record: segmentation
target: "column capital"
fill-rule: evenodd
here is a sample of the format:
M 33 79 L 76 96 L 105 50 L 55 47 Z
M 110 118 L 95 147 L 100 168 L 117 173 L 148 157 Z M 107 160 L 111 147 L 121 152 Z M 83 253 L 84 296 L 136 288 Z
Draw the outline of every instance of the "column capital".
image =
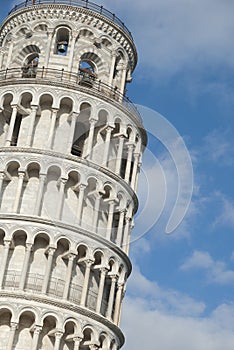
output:
M 10 325 L 12 331 L 15 331 L 18 327 L 18 323 L 16 322 L 11 322 Z
M 4 246 L 5 248 L 10 247 L 11 244 L 11 240 L 6 239 L 2 240 L 4 241 Z
M 59 330 L 56 330 L 55 332 L 55 336 L 57 339 L 61 339 L 63 335 L 63 331 Z
M 31 243 L 27 243 L 26 241 L 26 250 L 27 250 L 31 251 L 33 244 Z
M 92 259 L 88 259 L 84 260 L 84 261 L 86 265 L 86 267 L 91 267 L 91 266 L 94 262 L 94 260 Z
M 35 325 L 33 329 L 34 333 L 35 333 L 39 334 L 42 330 L 42 326 L 36 325 Z

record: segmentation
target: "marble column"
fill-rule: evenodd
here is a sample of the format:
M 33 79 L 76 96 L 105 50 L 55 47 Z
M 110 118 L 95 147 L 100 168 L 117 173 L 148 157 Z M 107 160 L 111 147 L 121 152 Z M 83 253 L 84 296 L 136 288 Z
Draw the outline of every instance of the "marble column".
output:
M 41 208 L 42 204 L 44 188 L 46 179 L 46 174 L 40 174 L 39 177 L 39 181 L 38 190 L 36 198 L 36 201 L 34 209 L 34 215 L 40 215 Z
M 90 125 L 88 138 L 86 151 L 85 154 L 86 157 L 91 160 L 92 158 L 93 141 L 95 126 L 95 125 L 97 121 L 96 119 L 92 118 L 90 118 L 89 121 Z
M 74 259 L 76 255 L 71 253 L 69 253 L 68 259 L 68 263 L 67 267 L 66 276 L 65 284 L 63 294 L 63 299 L 67 300 L 66 299 L 68 298 L 70 285 L 71 281 L 72 272 Z
M 79 114 L 75 112 L 73 112 L 70 118 L 71 118 L 70 130 L 69 134 L 67 150 L 67 153 L 70 154 L 72 149 L 73 142 L 75 130 L 77 119 L 77 118 Z
M 121 306 L 123 294 L 123 291 L 124 283 L 118 283 L 117 285 L 117 289 L 115 305 L 114 315 L 113 320 L 116 325 L 120 324 L 119 323 L 119 318 Z
M 130 229 L 131 218 L 130 217 L 126 217 L 125 220 L 124 232 L 123 241 L 122 247 L 125 253 L 128 251 L 128 237 Z
M 19 211 L 19 207 L 21 195 L 22 194 L 23 182 L 25 177 L 25 173 L 23 171 L 19 171 L 18 176 L 18 183 L 15 195 L 15 199 L 13 207 L 13 211 L 14 213 L 18 213 Z
M 110 275 L 111 281 L 111 286 L 109 296 L 107 311 L 106 315 L 107 319 L 111 320 L 112 319 L 113 303 L 114 303 L 115 289 L 116 285 L 117 277 L 116 275 Z
M 120 89 L 120 93 L 124 95 L 125 89 L 126 77 L 127 67 L 124 65 L 123 64 L 122 71 L 121 84 Z
M 119 141 L 117 153 L 116 162 L 115 173 L 119 175 L 120 173 L 121 166 L 123 154 L 124 140 L 124 135 L 120 135 L 119 137 Z
M 108 271 L 109 270 L 105 267 L 101 267 L 100 270 L 100 277 L 98 291 L 97 301 L 96 308 L 96 312 L 99 313 L 100 313 L 101 309 L 103 295 L 105 282 L 106 275 Z
M 8 340 L 7 349 L 5 350 L 13 350 L 13 346 L 14 342 L 15 333 L 18 327 L 18 324 L 14 322 L 11 322 L 11 324 L 9 336 Z
M 98 229 L 97 224 L 98 226 L 98 221 L 100 206 L 101 195 L 98 193 L 96 193 L 95 203 L 94 206 L 94 210 L 92 224 L 92 228 L 94 232 L 97 232 Z
M 55 339 L 54 350 L 59 350 L 62 336 L 63 336 L 63 332 L 62 331 L 58 331 L 56 332 L 55 333 Z
M 59 195 L 58 201 L 57 208 L 56 218 L 59 220 L 61 220 L 63 208 L 64 202 L 65 187 L 67 180 L 66 178 L 60 178 L 60 182 Z
M 42 328 L 41 326 L 37 326 L 37 324 L 34 328 L 33 332 L 33 336 L 31 350 L 37 350 L 38 348 L 38 344 L 40 332 L 41 332 Z
M 15 124 L 16 118 L 18 111 L 17 105 L 12 105 L 12 112 L 9 126 L 5 142 L 5 146 L 7 147 L 11 145 L 13 134 L 13 132 Z
M 135 187 L 137 175 L 138 169 L 138 165 L 140 154 L 138 153 L 134 153 L 134 162 L 131 181 L 131 186 L 133 189 L 134 191 L 135 189 Z
M 48 256 L 46 269 L 41 292 L 45 294 L 47 293 L 48 286 L 51 273 L 53 257 L 54 253 L 56 249 L 51 247 L 48 250 Z
M 9 67 L 11 61 L 13 49 L 14 43 L 13 37 L 11 37 L 10 42 L 10 44 L 8 50 L 8 54 L 6 62 L 6 68 L 10 68 Z
M 120 210 L 119 216 L 119 220 L 117 232 L 116 245 L 120 246 L 122 241 L 123 235 L 123 231 L 124 219 L 126 210 L 125 209 L 121 209 L 123 210 Z
M 26 246 L 24 260 L 21 275 L 19 286 L 19 290 L 24 290 L 26 279 L 27 273 L 29 266 L 29 262 L 32 246 L 32 244 L 30 243 L 26 243 Z
M 106 128 L 106 135 L 103 154 L 102 166 L 107 166 L 108 158 L 109 154 L 110 142 L 111 137 L 111 133 L 113 129 L 114 128 L 108 125 Z
M 56 108 L 52 108 L 51 117 L 51 121 L 49 133 L 48 140 L 48 148 L 51 149 L 52 149 L 53 141 L 54 140 L 55 128 L 57 116 L 58 109 Z
M 109 240 L 111 239 L 112 228 L 113 222 L 114 210 L 115 204 L 115 200 L 109 200 L 109 209 L 107 225 L 106 232 L 106 239 Z
M 76 214 L 76 222 L 79 226 L 81 224 L 82 212 L 83 207 L 84 193 L 86 186 L 85 184 L 80 184 L 79 187 L 79 191 L 78 202 Z
M 133 144 L 128 144 L 127 161 L 126 165 L 125 174 L 124 180 L 127 182 L 129 182 L 131 169 L 132 159 L 133 154 L 134 146 Z
M 81 337 L 77 337 L 77 336 L 73 338 L 74 344 L 74 350 L 79 350 L 80 348 L 80 344 L 82 340 L 82 338 Z
M 3 255 L 0 267 L 0 288 L 4 287 L 3 286 L 3 284 L 4 276 L 6 272 L 6 268 L 8 257 L 10 247 L 11 243 L 11 241 L 9 240 L 5 240 L 4 238 L 4 248 Z
M 2 198 L 1 195 L 2 190 L 3 182 L 5 178 L 5 173 L 2 171 L 0 171 L 0 198 Z
M 89 259 L 85 261 L 86 266 L 85 271 L 85 273 L 83 285 L 81 297 L 81 301 L 80 304 L 81 306 L 85 306 L 86 305 L 86 301 L 87 297 L 88 289 L 90 275 L 91 265 L 93 264 L 93 260 Z
M 32 139 L 34 130 L 36 115 L 38 108 L 38 106 L 34 105 L 32 105 L 31 108 L 31 112 L 29 117 L 30 121 L 29 130 L 28 128 L 28 133 L 27 137 L 26 144 L 27 147 L 31 147 L 32 143 Z

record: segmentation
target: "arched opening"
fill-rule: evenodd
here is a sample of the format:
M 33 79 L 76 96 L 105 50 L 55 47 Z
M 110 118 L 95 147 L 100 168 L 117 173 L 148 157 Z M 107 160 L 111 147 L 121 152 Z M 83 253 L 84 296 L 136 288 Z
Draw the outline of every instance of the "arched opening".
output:
M 15 334 L 14 341 L 14 348 L 15 350 L 19 350 L 28 348 L 29 344 L 32 344 L 33 332 L 33 326 L 35 322 L 35 315 L 31 312 L 29 311 L 25 311 L 27 312 L 22 313 L 20 317 L 18 327 Z
M 89 120 L 91 112 L 91 105 L 85 102 L 81 104 L 80 109 L 80 113 L 76 124 L 73 141 L 72 149 L 71 153 L 79 157 L 82 157 L 86 141 L 87 141 L 88 136 L 90 127 L 89 122 Z
M 7 345 L 10 332 L 10 324 L 12 316 L 11 311 L 6 308 L 2 308 L 1 310 L 0 308 L 0 350 L 3 350 L 7 349 Z
M 38 348 L 40 349 L 53 350 L 54 348 L 55 340 L 55 336 L 57 323 L 55 317 L 51 316 L 47 316 L 43 321 L 43 325 L 42 330 L 39 337 Z
M 61 27 L 57 29 L 56 37 L 55 50 L 55 54 L 62 56 L 66 56 L 67 55 L 69 40 L 69 29 L 65 27 Z

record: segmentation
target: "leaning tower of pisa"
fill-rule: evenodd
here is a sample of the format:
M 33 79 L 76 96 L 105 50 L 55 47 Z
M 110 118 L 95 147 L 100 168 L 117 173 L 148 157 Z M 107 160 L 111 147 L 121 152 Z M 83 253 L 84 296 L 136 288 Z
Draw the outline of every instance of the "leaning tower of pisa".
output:
M 125 95 L 125 85 L 129 82 L 137 60 L 137 54 L 131 34 L 119 18 L 102 7 L 84 0 L 27 0 L 13 8 L 0 28 L 0 350 L 116 350 L 122 348 L 124 337 L 119 327 L 120 316 L 126 281 L 131 271 L 131 265 L 128 256 L 131 229 L 138 202 L 135 194 L 142 152 L 146 142 L 146 135 L 136 108 Z

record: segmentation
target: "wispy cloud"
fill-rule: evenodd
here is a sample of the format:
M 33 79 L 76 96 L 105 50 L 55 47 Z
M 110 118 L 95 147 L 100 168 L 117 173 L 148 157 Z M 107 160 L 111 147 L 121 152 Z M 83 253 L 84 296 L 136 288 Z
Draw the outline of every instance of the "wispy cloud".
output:
M 228 269 L 227 265 L 225 262 L 218 260 L 214 260 L 208 252 L 200 251 L 194 251 L 191 257 L 189 257 L 185 263 L 181 265 L 180 269 L 185 271 L 189 271 L 193 269 L 200 269 L 206 272 L 207 281 L 210 283 L 214 283 L 222 285 L 233 284 L 234 282 L 234 270 Z

